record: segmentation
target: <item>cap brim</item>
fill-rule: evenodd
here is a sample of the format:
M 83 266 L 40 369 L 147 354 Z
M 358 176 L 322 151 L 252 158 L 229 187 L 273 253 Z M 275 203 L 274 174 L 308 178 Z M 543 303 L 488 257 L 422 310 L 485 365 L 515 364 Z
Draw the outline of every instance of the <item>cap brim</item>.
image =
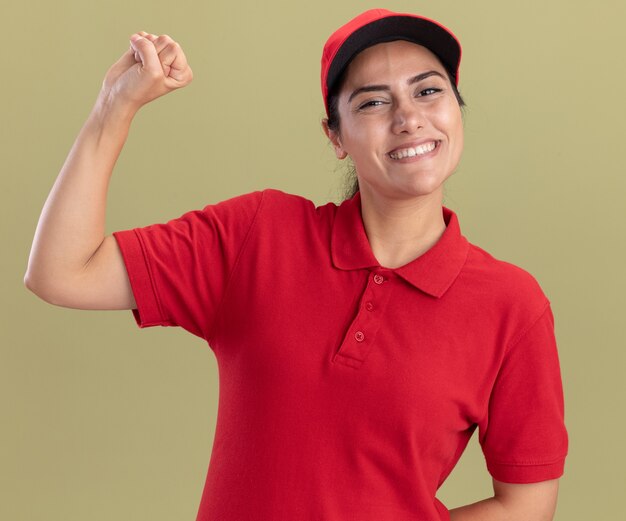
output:
M 422 18 L 405 16 L 390 16 L 372 22 L 354 31 L 341 45 L 331 63 L 326 80 L 327 88 L 329 92 L 354 57 L 366 48 L 379 43 L 397 40 L 405 40 L 422 45 L 427 48 L 436 55 L 451 75 L 455 83 L 458 84 L 458 68 L 461 50 L 458 42 L 448 31 L 433 22 Z

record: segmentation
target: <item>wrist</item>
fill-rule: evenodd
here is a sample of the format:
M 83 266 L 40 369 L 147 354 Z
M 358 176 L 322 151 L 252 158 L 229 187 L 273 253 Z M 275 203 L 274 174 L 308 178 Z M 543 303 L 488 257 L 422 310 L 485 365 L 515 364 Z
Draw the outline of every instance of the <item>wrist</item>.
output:
M 95 104 L 92 110 L 92 115 L 98 119 L 103 124 L 125 124 L 129 125 L 140 107 L 136 106 L 129 102 L 114 97 L 107 91 L 101 90 L 98 96 Z

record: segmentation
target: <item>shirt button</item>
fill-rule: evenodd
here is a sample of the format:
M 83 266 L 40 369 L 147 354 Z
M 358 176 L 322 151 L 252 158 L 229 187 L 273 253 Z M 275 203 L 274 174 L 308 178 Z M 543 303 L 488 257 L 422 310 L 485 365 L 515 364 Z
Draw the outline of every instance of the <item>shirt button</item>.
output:
M 355 338 L 358 342 L 362 342 L 364 340 L 365 336 L 363 332 L 361 331 L 357 331 L 354 336 L 355 336 Z
M 374 308 L 374 306 L 372 302 L 371 301 L 367 301 L 365 306 L 368 311 L 372 311 Z
M 384 277 L 379 274 L 375 274 L 377 275 L 374 275 L 374 282 L 379 285 L 383 283 L 384 279 Z

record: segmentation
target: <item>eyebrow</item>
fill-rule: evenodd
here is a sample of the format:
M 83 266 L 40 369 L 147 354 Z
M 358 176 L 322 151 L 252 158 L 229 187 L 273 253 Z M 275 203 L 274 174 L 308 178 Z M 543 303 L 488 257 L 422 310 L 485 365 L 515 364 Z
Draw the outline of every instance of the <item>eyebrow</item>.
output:
M 367 92 L 380 91 L 390 91 L 390 87 L 388 85 L 384 85 L 366 85 L 358 88 L 354 90 L 351 94 L 348 99 L 348 103 L 356 96 L 361 93 Z M 431 70 L 417 75 L 411 78 L 407 81 L 407 85 L 411 85 L 419 82 L 431 76 L 438 76 L 445 79 L 443 75 L 435 70 Z

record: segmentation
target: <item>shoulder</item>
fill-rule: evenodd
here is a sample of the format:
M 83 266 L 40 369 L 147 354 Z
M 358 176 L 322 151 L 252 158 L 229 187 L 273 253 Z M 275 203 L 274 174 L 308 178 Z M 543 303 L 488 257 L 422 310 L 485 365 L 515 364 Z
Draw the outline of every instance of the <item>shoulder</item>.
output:
M 550 302 L 542 287 L 536 277 L 526 269 L 514 263 L 496 257 L 484 249 L 469 242 L 469 249 L 464 271 L 465 275 L 480 294 L 494 305 L 505 311 L 527 317 L 538 316 Z
M 201 212 L 213 216 L 226 216 L 230 215 L 241 218 L 250 218 L 262 214 L 264 219 L 273 214 L 280 214 L 285 215 L 285 213 L 297 208 L 306 208 L 314 204 L 303 197 L 287 193 L 277 189 L 271 188 L 265 188 L 231 196 L 205 205 Z
M 334 216 L 338 207 L 335 203 L 331 202 L 319 205 L 307 198 L 297 194 L 289 193 L 279 189 L 271 188 L 267 188 L 261 191 L 263 200 L 261 205 L 264 219 L 271 221 L 276 219 L 288 226 L 297 222 L 317 220 L 324 220 Z
M 261 191 L 268 204 L 278 204 L 285 205 L 289 208 L 297 208 L 312 211 L 318 211 L 322 209 L 336 209 L 337 205 L 333 202 L 329 202 L 322 205 L 317 205 L 311 200 L 301 195 L 286 192 L 282 190 L 273 188 L 267 188 Z
M 274 188 L 265 188 L 229 197 L 207 204 L 200 210 L 193 210 L 186 213 L 184 219 L 192 218 L 204 221 L 208 224 L 220 223 L 225 226 L 230 226 L 234 223 L 245 223 L 263 227 L 267 229 L 279 227 L 282 234 L 290 228 L 300 225 L 306 226 L 327 224 L 332 221 L 338 207 L 335 203 L 330 202 L 317 207 L 313 201 L 303 196 L 290 193 Z
M 286 192 L 275 188 L 265 188 L 224 199 L 217 203 L 206 205 L 200 213 L 209 226 L 222 228 L 225 232 L 238 227 L 247 229 L 254 235 L 263 237 L 264 241 L 285 239 L 289 238 L 296 243 L 298 238 L 309 238 L 313 235 L 321 234 L 325 236 L 331 228 L 338 206 L 333 203 L 328 203 L 318 206 L 311 200 L 303 196 Z

